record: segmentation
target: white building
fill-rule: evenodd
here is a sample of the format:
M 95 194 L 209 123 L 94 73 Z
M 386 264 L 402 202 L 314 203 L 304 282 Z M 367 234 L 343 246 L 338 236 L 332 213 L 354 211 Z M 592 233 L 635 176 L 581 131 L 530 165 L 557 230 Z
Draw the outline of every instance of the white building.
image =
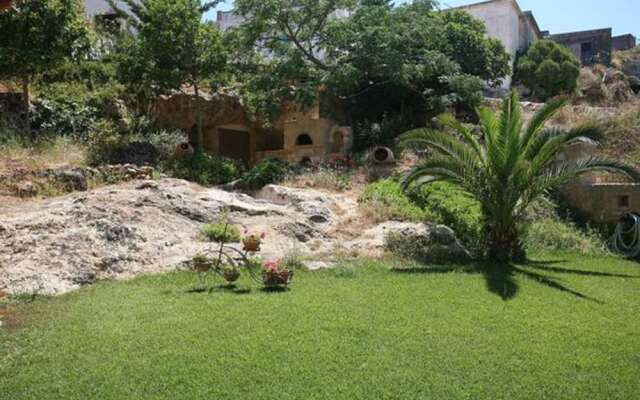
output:
M 516 56 L 519 51 L 524 51 L 534 42 L 542 38 L 543 36 L 535 19 L 531 11 L 522 11 L 516 0 L 490 0 L 459 7 L 456 8 L 464 10 L 485 23 L 488 35 L 501 41 L 505 47 L 506 51 L 511 55 L 512 65 L 514 65 Z M 506 77 L 501 88 L 508 89 L 511 87 L 512 77 Z

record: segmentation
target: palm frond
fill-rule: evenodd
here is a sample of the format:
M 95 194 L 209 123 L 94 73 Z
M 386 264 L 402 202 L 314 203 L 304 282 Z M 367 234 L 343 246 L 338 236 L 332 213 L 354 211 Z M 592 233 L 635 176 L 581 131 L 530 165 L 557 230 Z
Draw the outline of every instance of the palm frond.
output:
M 567 99 L 559 97 L 548 101 L 541 110 L 536 113 L 530 121 L 523 133 L 521 141 L 523 148 L 527 149 L 532 141 L 532 140 L 551 118 L 561 109 L 567 105 Z
M 425 148 L 433 150 L 442 155 L 452 157 L 463 163 L 469 168 L 479 168 L 480 156 L 475 152 L 471 146 L 446 133 L 425 129 L 419 129 L 408 132 L 400 137 L 400 145 L 404 147 Z
M 531 161 L 531 170 L 534 175 L 539 171 L 545 168 L 548 164 L 554 160 L 561 149 L 566 146 L 577 140 L 596 140 L 602 137 L 602 128 L 596 125 L 586 125 L 566 131 L 555 129 L 543 132 L 539 137 L 540 141 L 536 140 L 536 144 L 530 147 L 527 159 Z
M 438 180 L 442 180 L 460 184 L 465 181 L 465 166 L 455 159 L 448 157 L 434 157 L 425 161 L 412 169 L 403 179 L 401 183 L 405 190 L 412 184 L 422 182 L 421 184 L 431 183 Z
M 480 159 L 485 160 L 486 158 L 486 153 L 475 136 L 474 136 L 472 131 L 466 127 L 460 122 L 457 120 L 453 114 L 443 114 L 438 117 L 438 121 L 443 125 L 452 129 L 462 136 L 474 150 Z

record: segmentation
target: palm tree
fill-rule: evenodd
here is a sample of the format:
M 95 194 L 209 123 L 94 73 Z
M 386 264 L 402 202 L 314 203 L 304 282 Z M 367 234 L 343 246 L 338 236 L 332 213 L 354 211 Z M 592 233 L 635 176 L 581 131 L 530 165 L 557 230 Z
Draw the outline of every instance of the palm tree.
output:
M 483 217 L 488 256 L 493 259 L 519 261 L 526 259 L 526 254 L 519 232 L 524 212 L 531 203 L 551 190 L 588 172 L 601 171 L 620 174 L 635 181 L 640 181 L 640 172 L 618 161 L 592 157 L 572 162 L 558 163 L 557 154 L 566 145 L 583 138 L 596 139 L 602 136 L 602 129 L 594 125 L 587 125 L 568 130 L 553 128 L 546 129 L 544 124 L 567 103 L 564 99 L 552 99 L 524 126 L 518 95 L 514 92 L 504 100 L 499 114 L 485 108 L 478 109 L 480 137 L 476 137 L 474 132 L 449 115 L 438 117 L 441 124 L 453 130 L 457 135 L 426 129 L 419 129 L 405 133 L 401 138 L 401 145 L 430 149 L 434 155 L 415 167 L 402 182 L 406 190 L 411 184 L 424 185 L 439 181 L 447 181 L 459 187 L 477 200 L 480 204 Z

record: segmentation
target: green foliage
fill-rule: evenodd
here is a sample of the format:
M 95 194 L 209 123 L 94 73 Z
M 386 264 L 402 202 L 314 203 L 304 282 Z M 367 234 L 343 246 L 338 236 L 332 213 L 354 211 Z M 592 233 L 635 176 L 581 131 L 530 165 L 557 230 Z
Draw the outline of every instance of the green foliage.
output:
M 273 158 L 271 159 L 266 159 L 255 165 L 252 169 L 242 176 L 240 186 L 248 190 L 258 190 L 269 184 L 279 183 L 284 180 L 291 171 L 291 166 L 288 162 L 278 159 Z
M 411 127 L 406 116 L 384 113 L 378 123 L 367 119 L 356 122 L 353 128 L 353 134 L 354 140 L 353 147 L 353 151 L 357 153 L 368 150 L 376 146 L 381 146 L 394 147 L 396 138 L 401 134 Z
M 87 142 L 89 163 L 93 165 L 106 164 L 128 164 L 160 166 L 165 164 L 170 165 L 176 164 L 173 159 L 177 146 L 188 141 L 187 135 L 179 130 L 173 131 L 159 130 L 152 127 L 141 130 L 133 129 L 129 127 L 124 130 L 118 127 L 112 122 L 108 120 L 100 120 L 94 126 Z
M 0 13 L 0 24 L 2 31 L 0 38 L 0 77 L 28 78 L 53 66 L 72 56 L 79 57 L 88 44 L 88 33 L 83 19 L 82 6 L 78 0 L 21 0 L 19 6 L 4 12 Z
M 198 97 L 200 88 L 206 81 L 214 90 L 221 82 L 227 58 L 227 52 L 222 41 L 222 35 L 216 25 L 204 21 L 204 12 L 216 2 L 209 2 L 204 8 L 199 0 L 126 0 L 134 15 L 130 20 L 139 33 L 130 37 L 122 46 L 119 68 L 123 81 L 132 83 L 133 88 L 139 92 L 141 85 L 153 86 L 156 92 L 162 93 L 180 89 L 185 83 L 194 89 L 194 96 Z M 202 121 L 202 107 L 198 107 L 198 146 L 203 146 Z M 117 5 L 110 3 L 118 9 Z
M 602 128 L 594 125 L 582 126 L 565 131 L 556 128 L 544 129 L 545 123 L 565 105 L 565 100 L 549 101 L 525 126 L 517 95 L 514 91 L 511 96 L 504 99 L 501 112 L 497 114 L 488 109 L 478 109 L 482 140 L 469 128 L 455 120 L 454 116 L 442 116 L 439 123 L 456 133 L 420 129 L 406 133 L 401 140 L 404 146 L 429 149 L 433 153 L 406 176 L 403 183 L 404 187 L 428 185 L 438 181 L 449 182 L 472 196 L 479 204 L 484 225 L 483 237 L 486 241 L 489 256 L 496 259 L 521 260 L 527 256 L 517 227 L 524 221 L 527 208 L 535 201 L 549 192 L 585 173 L 599 171 L 619 174 L 635 181 L 640 181 L 640 172 L 622 162 L 595 157 L 573 161 L 557 162 L 557 154 L 566 145 L 580 138 L 594 139 L 602 136 Z
M 0 79 L 13 78 L 21 81 L 25 102 L 29 99 L 29 84 L 35 75 L 48 69 L 69 58 L 78 59 L 87 52 L 89 45 L 88 32 L 83 17 L 82 6 L 78 0 L 21 0 L 18 6 L 0 13 L 0 26 L 2 30 L 0 37 Z M 30 134 L 29 113 L 25 114 L 24 128 Z
M 241 238 L 240 230 L 234 225 L 229 224 L 226 222 L 217 222 L 219 223 L 209 224 L 205 225 L 202 229 L 202 233 L 209 241 L 221 243 L 236 243 L 240 242 Z
M 45 91 L 41 93 L 40 99 L 34 102 L 33 112 L 31 114 L 31 124 L 33 131 L 40 135 L 54 135 L 69 136 L 79 140 L 86 140 L 89 132 L 100 116 L 100 110 L 93 104 L 93 93 L 87 91 L 84 86 L 72 83 L 59 83 L 48 86 Z
M 481 254 L 483 245 L 482 234 L 482 215 L 479 203 L 458 187 L 450 183 L 444 182 L 437 182 L 430 185 L 420 186 L 412 186 L 407 190 L 407 195 L 410 200 L 434 217 L 434 222 L 446 225 L 453 229 L 468 249 L 475 254 Z
M 524 241 L 528 249 L 540 251 L 568 251 L 583 254 L 602 254 L 606 252 L 606 247 L 597 232 L 591 230 L 583 231 L 571 224 L 557 220 L 544 219 L 536 221 L 526 226 L 524 237 Z
M 252 111 L 264 112 L 263 118 L 273 117 L 284 100 L 293 100 L 308 105 L 316 98 L 318 87 L 325 87 L 327 95 L 339 98 L 349 109 L 349 114 L 354 121 L 367 120 L 375 122 L 385 113 L 406 115 L 410 121 L 425 114 L 442 112 L 447 107 L 465 104 L 476 105 L 485 80 L 497 81 L 509 71 L 508 58 L 501 43 L 486 37 L 484 25 L 461 12 L 438 12 L 433 1 L 424 0 L 397 6 L 385 1 L 327 0 L 269 0 L 265 1 L 239 0 L 235 2 L 236 11 L 248 18 L 244 25 L 229 36 L 238 53 L 234 58 L 243 91 L 252 95 L 246 100 Z M 352 14 L 349 18 L 333 18 L 332 12 L 337 9 L 348 9 Z M 263 57 L 266 51 L 274 57 Z
M 184 179 L 198 183 L 205 186 L 210 186 L 222 184 L 230 182 L 239 178 L 241 170 L 236 162 L 218 155 L 201 152 L 196 152 L 193 156 L 174 159 L 169 161 L 164 164 L 162 169 L 169 174 L 177 178 Z
M 516 79 L 532 90 L 534 95 L 542 100 L 546 100 L 557 95 L 571 93 L 577 88 L 577 80 L 580 74 L 580 62 L 568 48 L 551 40 L 541 40 L 534 43 L 528 50 L 525 55 L 520 58 L 517 65 Z
M 418 222 L 422 222 L 433 218 L 435 216 L 430 213 L 425 211 L 411 201 L 403 191 L 401 185 L 396 181 L 389 179 L 385 179 L 369 184 L 364 190 L 358 200 L 361 206 L 361 212 L 376 220 L 383 221 L 392 220 Z

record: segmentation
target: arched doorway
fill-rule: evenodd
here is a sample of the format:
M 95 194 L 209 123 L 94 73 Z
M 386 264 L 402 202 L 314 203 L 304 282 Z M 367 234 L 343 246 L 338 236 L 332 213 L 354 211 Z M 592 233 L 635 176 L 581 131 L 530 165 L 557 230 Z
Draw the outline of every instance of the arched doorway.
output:
M 313 145 L 313 141 L 309 134 L 303 133 L 298 136 L 296 140 L 296 145 L 299 146 L 306 146 Z

